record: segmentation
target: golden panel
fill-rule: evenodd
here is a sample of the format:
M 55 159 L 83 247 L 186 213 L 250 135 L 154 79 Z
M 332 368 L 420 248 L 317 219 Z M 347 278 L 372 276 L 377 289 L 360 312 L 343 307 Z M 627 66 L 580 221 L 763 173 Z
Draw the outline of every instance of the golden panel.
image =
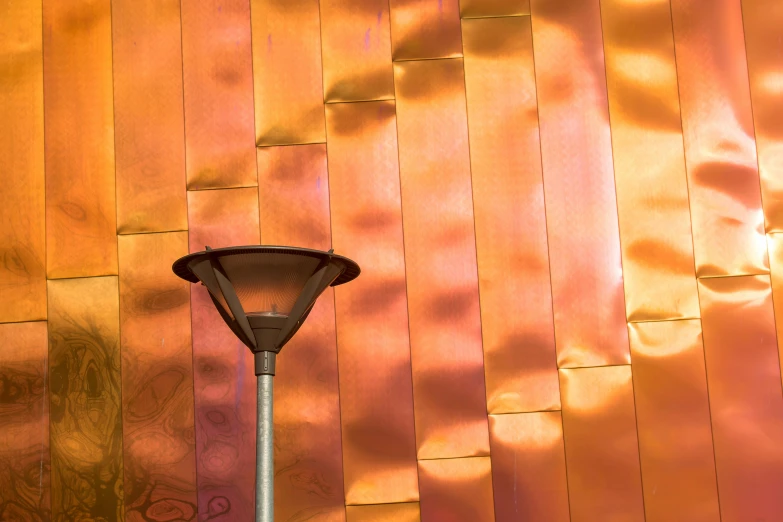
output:
M 19 322 L 46 318 L 45 227 L 44 219 L 45 199 L 43 93 L 42 60 L 42 4 L 13 0 L 3 4 L 0 22 L 0 67 L 0 118 L 4 123 L 0 128 L 0 172 L 4 173 L 0 189 L 0 287 L 3 298 L 0 304 L 0 322 Z
M 742 4 L 742 18 L 744 26 L 744 41 L 748 68 L 758 162 L 766 227 L 767 232 L 783 232 L 783 97 L 781 93 L 783 89 L 783 40 L 779 37 L 783 23 L 783 4 L 778 0 L 744 0 Z M 729 50 L 737 53 L 742 48 Z M 722 78 L 729 81 L 733 78 Z
M 775 322 L 769 276 L 758 276 L 700 279 L 699 285 L 705 353 L 721 514 L 722 522 L 737 522 L 751 520 L 783 520 L 783 498 L 779 493 L 783 488 L 783 447 L 779 442 L 783 437 L 783 397 L 781 393 L 781 377 L 776 342 Z
M 677 75 L 689 186 L 691 218 L 693 222 L 693 239 L 697 277 L 765 273 L 769 272 L 749 85 L 740 0 L 693 0 L 672 2 L 671 7 L 677 58 Z
M 560 403 L 551 303 L 551 295 L 542 174 L 541 169 L 532 43 L 530 21 L 527 17 L 473 19 L 463 21 L 465 76 L 470 143 L 473 199 L 487 398 L 488 413 L 505 413 L 559 409 Z
M 630 7 L 626 0 L 601 1 L 609 105 L 625 290 L 626 314 L 629 321 L 644 321 L 699 317 L 698 297 L 694 277 L 693 244 L 689 217 L 688 190 L 684 161 L 673 41 L 668 0 L 648 2 Z
M 203 285 L 192 285 L 191 292 L 194 386 L 196 459 L 198 482 L 198 512 L 212 518 L 223 517 L 227 520 L 251 520 L 254 514 L 256 399 L 256 383 L 252 353 L 231 331 L 221 318 Z M 202 251 L 206 245 L 216 248 L 259 243 L 258 206 L 258 190 L 254 187 L 220 190 L 188 191 L 189 243 L 191 252 Z
M 776 331 L 781 333 L 778 339 L 779 358 L 781 366 L 781 374 L 783 374 L 783 234 L 776 233 L 767 235 L 768 241 L 768 247 L 771 270 L 771 283 L 774 309 L 778 311 L 775 315 Z
M 356 260 L 362 269 L 360 277 L 351 283 L 335 288 L 336 306 L 341 420 L 346 504 L 372 504 L 415 501 L 419 499 L 414 428 L 406 282 L 397 149 L 395 106 L 393 101 L 327 105 L 326 111 L 333 247 L 335 251 Z
M 489 448 L 475 243 L 462 59 L 400 62 L 395 65 L 400 171 L 406 267 L 418 459 L 428 459 L 488 455 Z
M 180 5 L 179 0 L 114 0 L 112 4 L 116 154 L 117 200 L 117 229 L 119 234 L 187 229 L 187 210 L 185 188 L 184 116 L 182 86 L 182 63 Z
M 187 232 L 119 236 L 118 242 L 119 256 L 120 312 L 122 364 L 122 414 L 123 428 L 125 520 L 142 522 L 151 513 L 161 513 L 184 520 L 194 519 L 197 511 L 191 334 L 190 311 L 190 284 L 175 276 L 171 269 L 172 262 L 188 252 Z
M 633 382 L 646 517 L 647 522 L 667 522 L 680 519 L 696 522 L 720 521 L 703 347 L 699 320 L 644 322 L 629 325 L 632 356 Z
M 318 300 L 303 326 L 286 346 L 278 359 L 275 381 L 275 494 L 276 516 L 283 520 L 309 519 L 345 521 L 343 471 L 334 300 L 333 289 L 328 289 Z M 325 144 L 258 148 L 259 200 L 261 233 L 264 244 L 296 246 L 324 250 L 330 249 L 329 187 Z
M 631 366 L 618 366 L 559 370 L 563 405 L 563 424 L 571 516 L 571 522 L 617 521 L 630 522 L 645 520 L 637 438 Z
M 26 323 L 0 324 L 0 410 L 0 503 L 0 519 L 11 521 L 47 521 L 51 519 L 49 432 L 49 398 L 47 394 L 47 322 L 31 322 Z
M 391 60 L 389 8 L 389 0 L 325 0 L 320 2 L 321 24 L 321 39 L 323 59 L 323 80 L 325 95 L 324 100 L 330 102 L 390 99 L 394 98 L 393 74 Z
M 391 33 L 392 57 L 394 61 L 457 57 L 462 55 L 459 4 L 459 0 L 439 0 L 435 2 L 431 0 L 389 0 Z
M 187 189 L 221 188 L 257 185 L 253 111 L 254 104 L 251 47 L 250 7 L 248 0 L 204 0 L 196 2 L 181 2 L 182 45 Z
M 121 411 L 121 368 L 118 279 L 113 276 L 48 281 L 49 373 L 52 520 L 123 520 L 123 441 Z
M 394 504 L 384 504 L 360 506 L 346 506 L 347 522 L 420 522 L 421 519 L 419 503 L 398 503 Z
M 321 38 L 318 0 L 251 0 L 253 43 L 253 57 L 256 141 L 257 146 L 305 143 L 320 143 L 325 141 L 321 55 Z
M 536 412 L 505 415 L 490 415 L 489 420 L 492 463 L 492 480 L 494 492 L 496 517 L 498 521 L 513 520 L 534 520 L 538 522 L 569 522 L 569 507 L 561 412 Z
M 599 1 L 555 2 L 547 0 L 531 0 L 533 34 L 542 160 L 546 206 L 555 332 L 559 367 L 597 366 L 628 363 L 630 359 L 628 346 L 620 249 L 612 158 L 599 5 Z
M 472 458 L 463 458 L 428 460 L 419 460 L 419 473 L 421 484 L 421 515 L 423 520 L 459 522 L 495 522 L 491 465 L 489 457 L 474 457 Z
M 460 0 L 460 14 L 463 19 L 470 18 L 497 17 L 528 15 L 530 14 L 530 0 Z
M 110 0 L 78 0 L 69 2 L 43 0 L 43 58 L 45 125 L 46 207 L 46 240 L 47 278 L 59 278 L 117 274 L 117 257 L 112 72 L 111 11 Z

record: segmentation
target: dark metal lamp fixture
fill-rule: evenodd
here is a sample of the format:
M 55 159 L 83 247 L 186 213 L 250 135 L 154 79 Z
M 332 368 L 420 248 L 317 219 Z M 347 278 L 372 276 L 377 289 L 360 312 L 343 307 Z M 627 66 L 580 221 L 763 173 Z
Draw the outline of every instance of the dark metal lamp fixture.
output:
M 294 247 L 268 246 L 244 246 L 216 249 L 206 247 L 205 251 L 184 256 L 175 262 L 172 268 L 176 275 L 192 283 L 200 282 L 206 286 L 213 301 L 221 316 L 234 333 L 254 354 L 258 391 L 257 399 L 256 522 L 273 522 L 273 417 L 272 402 L 276 355 L 298 330 L 310 312 L 318 296 L 329 286 L 335 286 L 354 280 L 360 273 L 359 267 L 354 261 L 333 253 Z

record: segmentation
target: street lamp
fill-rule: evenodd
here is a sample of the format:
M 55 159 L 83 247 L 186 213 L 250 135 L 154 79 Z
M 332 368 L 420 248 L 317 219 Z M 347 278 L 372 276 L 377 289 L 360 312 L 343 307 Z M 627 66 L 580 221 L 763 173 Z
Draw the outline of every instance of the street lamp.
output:
M 335 286 L 354 280 L 360 273 L 359 267 L 354 261 L 333 253 L 294 247 L 268 246 L 247 246 L 212 249 L 207 246 L 205 251 L 187 255 L 177 260 L 172 268 L 176 275 L 192 283 L 200 282 L 207 287 L 211 298 L 223 319 L 235 334 L 254 354 L 255 373 L 257 377 L 257 444 L 256 467 L 256 522 L 273 522 L 273 478 L 274 470 L 273 447 L 273 379 L 277 354 L 296 332 L 307 317 L 317 298 L 328 286 Z

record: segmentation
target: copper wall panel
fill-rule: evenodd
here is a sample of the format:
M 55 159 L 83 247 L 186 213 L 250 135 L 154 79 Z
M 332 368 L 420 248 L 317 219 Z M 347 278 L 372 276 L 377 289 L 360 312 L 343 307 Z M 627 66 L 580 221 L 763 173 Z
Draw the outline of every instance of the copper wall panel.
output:
M 220 188 L 257 185 L 254 138 L 253 101 L 253 66 L 251 52 L 251 33 L 250 4 L 248 0 L 181 1 L 182 46 L 187 184 L 188 189 Z
M 338 385 L 334 301 L 333 291 L 329 289 L 318 300 L 307 320 L 297 334 L 285 347 L 277 364 L 274 401 L 276 438 L 275 465 L 276 469 L 275 490 L 277 515 L 282 521 L 317 517 L 321 520 L 345 521 L 339 393 Z M 331 249 L 328 180 L 325 144 L 299 146 L 267 147 L 258 149 L 259 199 L 261 233 L 263 244 L 296 246 L 324 250 Z
M 488 412 L 503 413 L 559 409 L 560 405 L 552 315 L 549 269 L 530 21 L 527 17 L 470 19 L 463 21 L 465 76 L 469 129 L 474 212 Z
M 783 519 L 783 498 L 779 493 L 783 488 L 783 447 L 779 442 L 783 437 L 783 401 L 769 276 L 740 277 L 703 279 L 699 281 L 703 331 L 721 514 L 722 522 Z
M 459 4 L 459 0 L 389 0 L 390 13 L 392 56 L 394 61 L 455 57 L 462 56 Z
M 397 503 L 393 504 L 385 504 L 361 506 L 346 506 L 347 518 L 347 522 L 420 522 L 421 518 L 420 513 L 419 503 Z
M 48 297 L 51 476 L 51 495 L 52 519 L 57 521 L 86 520 L 122 520 L 124 516 L 123 497 L 123 442 L 121 412 L 121 368 L 118 281 L 117 277 L 91 277 L 93 278 L 51 280 L 47 282 Z
M 184 520 L 195 520 L 197 510 L 193 394 L 193 365 L 191 343 L 190 302 L 190 284 L 176 277 L 171 270 L 172 261 L 188 253 L 187 232 L 119 236 L 119 266 L 122 373 L 125 521 L 139 522 L 164 516 Z
M 742 5 L 742 14 L 745 48 L 747 59 L 759 170 L 766 227 L 767 232 L 783 232 L 783 99 L 780 75 L 783 74 L 783 41 L 780 37 L 780 29 L 783 24 L 783 4 L 777 0 L 743 0 Z
M 669 5 L 667 1 L 645 2 L 631 5 L 625 0 L 601 1 L 609 105 L 625 290 L 626 314 L 629 321 L 641 321 L 699 317 L 698 295 L 694 278 L 693 243 L 689 216 L 688 189 L 683 156 L 683 145 L 678 98 L 677 81 Z
M 117 274 L 117 257 L 112 72 L 111 9 L 110 0 L 79 0 L 71 2 L 44 0 L 43 5 L 43 55 L 45 128 L 46 204 L 46 241 L 47 277 L 58 278 Z
M 460 14 L 462 18 L 472 18 L 530 15 L 530 0 L 462 0 L 460 3 Z
M 419 461 L 419 471 L 421 491 L 421 516 L 422 522 L 448 521 L 453 522 L 495 522 L 493 502 L 493 490 L 490 457 L 465 458 L 426 460 Z
M 561 414 L 557 412 L 536 412 L 510 415 L 493 415 L 489 417 L 495 513 L 497 521 L 526 520 L 541 522 L 569 522 L 570 518 Z
M 323 83 L 321 61 L 321 39 L 318 0 L 251 0 L 253 43 L 256 142 L 257 146 L 270 145 L 324 142 Z
M 599 368 L 568 369 L 559 371 L 563 405 L 563 424 L 571 516 L 571 522 L 593 522 L 599 520 L 609 522 L 645 521 L 639 459 L 631 368 L 625 365 Z
M 783 333 L 783 298 L 783 234 L 776 233 L 767 235 L 768 248 L 771 271 L 771 278 L 772 292 L 774 308 L 778 312 L 775 314 L 776 332 Z M 778 338 L 779 361 L 781 365 L 781 373 L 783 376 L 783 334 Z
M 325 0 L 320 2 L 321 22 L 321 41 L 323 48 L 323 67 L 324 99 L 328 102 L 389 99 L 394 98 L 393 73 L 391 63 L 389 0 Z
M 395 64 L 400 171 L 408 297 L 418 459 L 487 455 L 489 450 L 474 229 L 462 59 L 407 62 Z
M 50 484 L 48 368 L 47 353 L 47 324 L 42 321 L 28 323 L 0 324 L 0 408 L 0 501 L 0 520 L 17 521 L 50 521 Z
M 768 272 L 768 264 L 750 96 L 740 0 L 674 0 L 671 5 L 677 60 L 677 69 L 690 197 L 697 276 L 756 274 Z
M 178 0 L 156 1 L 112 0 L 112 22 L 117 191 L 117 229 L 120 234 L 130 233 L 187 229 L 187 210 L 185 188 L 185 163 L 180 4 Z
M 219 315 L 203 285 L 191 285 L 191 308 L 193 351 L 196 456 L 199 517 L 220 521 L 251 520 L 254 512 L 256 388 L 252 353 L 230 330 Z M 202 251 L 206 245 L 216 248 L 259 243 L 258 190 L 253 187 L 222 190 L 192 191 L 188 193 L 189 235 L 189 248 L 191 252 Z
M 665 522 L 680 519 L 696 522 L 720 521 L 704 358 L 700 324 L 698 320 L 633 323 L 629 326 L 635 402 L 644 493 L 644 504 L 647 522 Z
M 14 322 L 46 319 L 45 247 L 44 144 L 41 5 L 18 0 L 3 3 L 0 21 L 0 64 L 0 120 L 4 122 L 0 129 L 0 172 L 7 173 L 0 184 L 0 258 L 0 291 L 3 297 L 0 307 L 0 322 Z
M 362 268 L 362 275 L 350 284 L 335 288 L 336 305 L 340 398 L 346 504 L 370 504 L 414 501 L 419 499 L 414 426 L 406 285 L 394 101 L 327 105 L 326 111 L 333 248 L 357 261 Z
M 629 363 L 629 357 L 615 192 L 599 6 L 598 0 L 574 2 L 554 2 L 547 0 L 531 0 L 531 9 L 543 172 L 546 204 L 555 332 L 559 367 L 574 367 Z

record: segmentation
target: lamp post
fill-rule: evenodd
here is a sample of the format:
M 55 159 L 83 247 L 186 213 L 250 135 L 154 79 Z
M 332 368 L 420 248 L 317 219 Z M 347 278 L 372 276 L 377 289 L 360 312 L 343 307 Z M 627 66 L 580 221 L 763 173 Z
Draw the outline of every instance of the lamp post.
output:
M 294 247 L 268 246 L 247 246 L 212 249 L 207 246 L 205 251 L 187 255 L 177 260 L 172 268 L 176 275 L 192 283 L 200 282 L 207 287 L 210 296 L 222 318 L 235 334 L 254 354 L 255 373 L 257 377 L 257 443 L 256 466 L 256 522 L 273 522 L 274 473 L 273 450 L 273 379 L 277 354 L 298 330 L 308 315 L 319 295 L 329 286 L 334 286 L 354 280 L 360 273 L 359 267 L 354 261 L 333 253 Z

